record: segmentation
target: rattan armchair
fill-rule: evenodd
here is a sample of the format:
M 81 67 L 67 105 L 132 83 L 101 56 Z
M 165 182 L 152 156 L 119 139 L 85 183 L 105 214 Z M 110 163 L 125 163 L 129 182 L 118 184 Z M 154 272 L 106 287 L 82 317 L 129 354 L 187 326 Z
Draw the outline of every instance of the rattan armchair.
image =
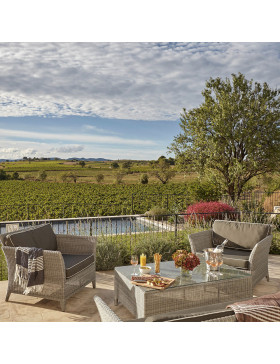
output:
M 213 225 L 212 229 L 192 234 L 189 235 L 190 246 L 193 253 L 203 253 L 203 249 L 212 248 L 220 244 L 225 238 L 229 240 L 224 250 L 224 263 L 237 268 L 250 271 L 252 276 L 252 283 L 253 287 L 262 279 L 265 277 L 269 280 L 268 262 L 268 256 L 272 240 L 271 226 L 267 224 L 253 223 L 230 221 L 216 220 Z
M 44 273 L 44 282 L 42 292 L 30 295 L 51 300 L 59 301 L 61 306 L 61 310 L 65 311 L 66 300 L 88 284 L 92 282 L 93 289 L 96 284 L 96 264 L 95 262 L 97 241 L 95 237 L 87 236 L 79 236 L 55 234 L 54 233 L 57 245 L 55 250 L 50 250 L 43 247 Z M 8 269 L 8 285 L 6 297 L 6 301 L 8 301 L 11 293 L 23 294 L 23 288 L 14 282 L 15 269 L 16 265 L 15 260 L 15 251 L 16 247 L 11 244 L 9 233 L 0 235 L 0 239 L 7 263 Z M 46 231 L 52 227 L 43 225 L 19 231 L 15 234 L 25 233 L 25 237 L 28 231 L 33 232 L 37 229 L 44 229 L 42 239 L 38 241 L 43 243 L 47 236 Z M 20 246 L 33 246 L 29 244 Z M 24 239 L 21 241 L 24 243 Z
M 172 313 L 157 315 L 150 317 L 139 319 L 132 320 L 128 322 L 236 322 L 236 318 L 234 312 L 230 309 L 224 309 L 218 311 L 212 312 L 205 314 L 187 315 L 187 316 L 181 313 L 180 315 Z M 102 322 L 123 322 L 107 305 L 99 296 L 95 295 L 94 299 Z

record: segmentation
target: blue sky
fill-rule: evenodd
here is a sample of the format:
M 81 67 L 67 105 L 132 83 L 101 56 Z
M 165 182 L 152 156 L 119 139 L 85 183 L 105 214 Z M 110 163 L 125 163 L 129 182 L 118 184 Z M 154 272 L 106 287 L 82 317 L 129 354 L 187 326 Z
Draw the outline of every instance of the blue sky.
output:
M 114 159 L 130 158 L 135 159 L 156 159 L 162 154 L 167 155 L 167 147 L 179 132 L 179 117 L 183 107 L 188 109 L 198 106 L 202 101 L 201 91 L 210 77 L 230 77 L 231 73 L 243 72 L 246 78 L 261 82 L 268 82 L 272 88 L 280 86 L 280 43 L 150 43 L 0 43 L 0 158 L 9 159 L 27 157 L 100 157 Z

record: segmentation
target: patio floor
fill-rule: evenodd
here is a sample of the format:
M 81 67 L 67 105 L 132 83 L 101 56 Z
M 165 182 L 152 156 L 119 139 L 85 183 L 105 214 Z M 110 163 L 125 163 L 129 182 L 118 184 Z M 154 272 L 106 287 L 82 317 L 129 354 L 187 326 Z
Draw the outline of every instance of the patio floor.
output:
M 66 312 L 61 312 L 60 307 L 58 302 L 15 294 L 11 294 L 9 302 L 5 302 L 5 298 L 7 286 L 7 281 L 0 282 L 0 322 L 29 322 L 33 321 L 38 322 L 96 322 L 100 321 L 99 315 L 93 299 L 94 294 L 99 295 L 116 313 L 122 320 L 128 320 L 133 319 L 132 315 L 123 305 L 114 306 L 113 300 L 114 296 L 113 271 L 107 271 L 105 272 L 97 272 L 97 284 L 94 290 L 90 284 L 68 300 L 66 306 Z M 264 279 L 256 286 L 253 292 L 255 296 L 259 296 L 280 291 L 280 255 L 269 255 L 269 261 L 270 283 Z

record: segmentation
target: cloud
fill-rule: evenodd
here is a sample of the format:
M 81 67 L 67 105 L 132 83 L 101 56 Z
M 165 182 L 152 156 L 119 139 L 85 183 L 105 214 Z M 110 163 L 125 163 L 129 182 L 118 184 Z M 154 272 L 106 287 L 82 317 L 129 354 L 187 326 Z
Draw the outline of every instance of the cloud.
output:
M 267 81 L 272 88 L 280 85 L 279 65 L 280 43 L 79 43 L 0 43 L 0 116 L 62 116 L 66 115 L 97 116 L 104 118 L 144 120 L 177 120 L 183 107 L 190 108 L 198 105 L 201 101 L 201 91 L 209 77 L 226 77 L 233 73 L 243 72 L 247 78 L 262 82 Z
M 82 127 L 82 130 L 85 131 L 91 131 L 99 133 L 112 134 L 118 134 L 110 130 L 96 127 L 95 125 L 84 124 Z
M 0 153 L 8 154 L 13 153 L 19 152 L 19 150 L 15 148 L 0 148 Z
M 55 149 L 54 152 L 57 153 L 71 153 L 78 152 L 84 150 L 84 147 L 80 145 L 65 145 Z
M 13 148 L 9 147 L 11 148 L 0 148 L 0 158 L 5 159 L 18 159 L 23 157 L 24 156 L 33 156 L 37 154 L 37 150 L 36 150 L 32 148 Z
M 56 133 L 32 132 L 30 131 L 18 130 L 0 129 L 0 133 L 1 137 L 12 138 L 18 138 L 48 140 L 71 141 L 90 143 L 110 144 L 133 145 L 154 145 L 156 144 L 153 140 L 130 139 L 121 138 L 121 137 L 101 135 L 78 134 Z
M 29 156 L 31 155 L 35 155 L 37 154 L 37 150 L 36 150 L 32 148 L 28 148 L 23 150 L 22 149 L 21 154 Z

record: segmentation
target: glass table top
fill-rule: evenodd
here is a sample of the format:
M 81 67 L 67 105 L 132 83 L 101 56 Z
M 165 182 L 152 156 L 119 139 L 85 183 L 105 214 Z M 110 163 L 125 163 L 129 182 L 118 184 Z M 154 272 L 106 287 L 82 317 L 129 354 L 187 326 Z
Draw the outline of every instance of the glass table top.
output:
M 174 261 L 161 262 L 160 265 L 161 272 L 160 273 L 161 276 L 176 279 L 168 289 L 173 288 L 209 282 L 219 281 L 223 281 L 229 279 L 238 279 L 247 278 L 251 276 L 250 271 L 245 271 L 223 264 L 220 269 L 221 275 L 212 274 L 207 273 L 206 265 L 204 257 L 201 255 L 199 255 L 200 265 L 195 268 L 190 275 L 184 276 L 181 275 L 180 269 L 175 267 Z M 115 267 L 116 272 L 121 274 L 130 280 L 133 272 L 133 266 L 124 266 L 120 267 Z M 154 274 L 154 263 L 148 264 L 147 265 L 152 267 L 151 274 Z M 136 272 L 139 273 L 139 264 L 136 267 Z M 140 287 L 146 289 L 152 289 L 150 288 Z

